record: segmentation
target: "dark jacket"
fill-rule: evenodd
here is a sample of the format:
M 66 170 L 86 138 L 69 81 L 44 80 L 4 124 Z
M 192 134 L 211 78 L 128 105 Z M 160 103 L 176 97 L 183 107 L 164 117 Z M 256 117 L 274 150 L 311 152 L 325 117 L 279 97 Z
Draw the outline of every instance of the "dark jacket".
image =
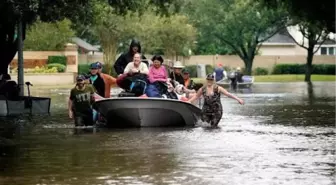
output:
M 134 54 L 132 50 L 133 47 L 136 46 L 138 47 L 138 52 L 141 53 L 141 47 L 140 42 L 136 40 L 132 40 L 131 45 L 130 43 L 129 51 L 126 53 L 121 54 L 114 64 L 114 68 L 117 74 L 123 74 L 124 72 L 124 70 L 128 63 L 133 61 L 133 58 Z M 142 62 L 146 63 L 148 67 L 149 66 L 148 61 L 144 61 Z M 147 58 L 144 55 L 143 54 L 142 57 L 143 60 Z
M 92 84 L 97 92 L 98 95 L 102 97 L 105 97 L 105 83 L 104 79 L 99 75 L 101 74 L 97 74 L 97 78 L 93 83 L 90 78 L 91 74 L 90 73 L 85 76 L 89 79 L 90 79 L 90 84 Z
M 178 83 L 184 85 L 184 80 L 181 74 L 175 74 L 175 76 L 173 72 L 171 72 L 169 76 L 170 78 L 178 82 L 180 82 Z

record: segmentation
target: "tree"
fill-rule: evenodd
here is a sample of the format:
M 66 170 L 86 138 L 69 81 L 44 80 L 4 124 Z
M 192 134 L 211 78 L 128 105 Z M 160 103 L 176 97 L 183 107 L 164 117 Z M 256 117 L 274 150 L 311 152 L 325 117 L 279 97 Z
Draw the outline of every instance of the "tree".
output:
M 2 0 L 0 3 L 0 55 L 2 56 L 2 60 L 0 63 L 0 73 L 7 73 L 7 68 L 17 52 L 17 45 L 18 39 L 14 37 L 18 23 L 22 21 L 23 29 L 23 39 L 25 39 L 25 35 L 26 27 L 35 21 L 38 16 L 41 21 L 50 21 L 63 20 L 64 18 L 68 18 L 76 24 L 81 21 L 89 21 L 88 17 L 92 16 L 91 12 L 92 4 L 89 2 L 104 1 L 102 0 L 42 0 L 22 0 L 18 1 L 8 0 Z M 123 10 L 134 10 L 145 7 L 149 4 L 157 6 L 158 11 L 168 9 L 172 6 L 169 5 L 178 2 L 174 0 L 165 1 L 161 0 L 109 0 L 110 5 L 123 12 Z M 137 6 L 133 6 L 135 1 Z
M 269 7 L 273 9 L 281 8 L 285 7 L 291 14 L 294 18 L 304 22 L 309 22 L 313 23 L 318 24 L 323 28 L 330 32 L 335 33 L 335 0 L 323 0 L 315 1 L 295 0 L 257 0 L 265 3 Z
M 287 13 L 281 9 L 273 10 L 262 6 L 261 3 L 255 2 L 251 0 L 199 0 L 191 2 L 194 8 L 194 13 L 190 16 L 194 17 L 196 27 L 204 34 L 213 35 L 221 45 L 228 45 L 244 62 L 247 74 L 251 74 L 254 57 L 257 54 L 258 50 L 262 43 L 274 35 L 280 30 L 284 28 L 287 22 Z
M 313 23 L 305 22 L 301 22 L 298 26 L 299 30 L 302 35 L 302 40 L 300 41 L 296 40 L 291 34 L 290 36 L 296 44 L 303 48 L 307 50 L 306 70 L 305 75 L 305 81 L 307 82 L 311 82 L 312 64 L 314 55 L 320 48 L 323 43 L 328 39 L 329 31 L 325 29 L 324 29 L 319 25 Z M 304 42 L 307 41 L 308 43 Z
M 196 27 L 197 31 L 196 43 L 193 51 L 195 54 L 204 55 L 212 55 L 219 54 L 223 55 L 228 54 L 235 54 L 233 50 L 229 47 L 227 45 L 223 45 L 213 34 L 209 34 L 210 31 L 211 33 L 211 29 L 210 27 L 203 27 L 203 24 L 198 24 L 203 22 L 200 21 L 200 15 L 198 15 L 199 12 L 195 13 L 195 8 L 199 8 L 200 7 L 195 7 L 196 5 L 194 1 L 186 0 L 185 0 L 185 4 L 181 7 L 183 7 L 181 11 L 184 14 L 190 19 L 191 24 L 192 24 Z M 209 28 L 210 30 L 205 29 Z
M 95 32 L 99 39 L 102 48 L 104 52 L 104 60 L 107 67 L 107 71 L 110 71 L 111 67 L 114 62 L 116 58 L 118 48 L 120 43 L 131 36 L 133 31 L 137 27 L 132 27 L 133 22 L 132 20 L 133 16 L 129 13 L 125 15 L 121 15 L 117 14 L 115 10 L 111 7 L 104 3 L 97 3 L 94 8 L 95 10 L 94 25 L 93 25 Z
M 171 59 L 173 59 L 186 50 L 188 50 L 192 48 L 196 39 L 197 30 L 190 24 L 188 19 L 186 16 L 182 15 L 172 15 L 174 16 L 166 17 L 162 17 L 160 23 L 161 21 L 161 27 L 160 24 L 157 28 L 159 29 L 157 33 L 158 33 L 158 37 L 157 40 L 161 39 L 161 47 L 163 50 L 166 57 L 171 57 Z
M 71 22 L 67 19 L 63 19 L 65 20 L 54 22 L 56 23 L 50 23 L 38 21 L 36 22 L 28 28 L 25 43 L 24 49 L 27 50 L 44 51 L 63 50 L 65 44 L 71 41 L 71 37 L 75 36 L 75 32 L 70 28 L 71 26 Z

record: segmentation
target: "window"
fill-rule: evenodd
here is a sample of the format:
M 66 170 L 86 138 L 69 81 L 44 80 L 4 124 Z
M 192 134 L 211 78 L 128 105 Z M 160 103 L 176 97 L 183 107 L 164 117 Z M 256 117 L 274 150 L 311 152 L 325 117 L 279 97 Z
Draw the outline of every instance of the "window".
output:
M 336 47 L 329 47 L 323 46 L 325 47 L 321 47 L 320 50 L 320 55 L 336 55 Z
M 327 48 L 325 47 L 321 47 L 320 49 L 321 55 L 327 55 Z
M 335 48 L 333 47 L 329 47 L 328 50 L 328 55 L 335 55 Z

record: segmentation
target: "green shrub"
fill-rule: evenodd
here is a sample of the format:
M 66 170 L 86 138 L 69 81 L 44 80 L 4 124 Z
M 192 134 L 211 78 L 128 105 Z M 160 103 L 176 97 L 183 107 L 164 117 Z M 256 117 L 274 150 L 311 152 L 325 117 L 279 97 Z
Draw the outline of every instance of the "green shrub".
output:
M 313 65 L 312 74 L 322 74 L 335 75 L 335 64 L 320 64 L 316 65 Z
M 189 66 L 185 66 L 185 70 L 186 69 L 189 71 L 191 79 L 192 78 L 196 78 L 197 76 L 197 65 L 187 65 Z
M 78 74 L 82 74 L 90 72 L 89 71 L 89 65 L 85 64 L 78 64 Z
M 303 64 L 279 64 L 274 66 L 272 74 L 303 74 L 305 73 L 305 69 Z
M 61 64 L 65 66 L 67 65 L 67 60 L 66 56 L 49 56 L 48 59 L 47 64 Z
M 254 69 L 253 74 L 257 76 L 260 75 L 268 75 L 269 72 L 267 68 L 258 67 Z
M 209 74 L 214 72 L 214 67 L 211 65 L 206 65 L 206 74 Z
M 47 68 L 50 69 L 55 67 L 59 73 L 61 73 L 65 72 L 66 68 L 66 66 L 62 64 L 54 63 L 50 63 L 52 64 L 47 64 Z
M 57 71 L 57 67 L 47 68 L 49 67 L 43 66 L 45 67 L 40 67 L 36 66 L 35 68 L 24 69 L 24 73 L 55 73 L 59 72 Z
M 279 64 L 274 66 L 272 74 L 305 74 L 306 65 L 304 64 Z M 313 64 L 312 67 L 312 74 L 318 74 L 335 75 L 335 64 Z

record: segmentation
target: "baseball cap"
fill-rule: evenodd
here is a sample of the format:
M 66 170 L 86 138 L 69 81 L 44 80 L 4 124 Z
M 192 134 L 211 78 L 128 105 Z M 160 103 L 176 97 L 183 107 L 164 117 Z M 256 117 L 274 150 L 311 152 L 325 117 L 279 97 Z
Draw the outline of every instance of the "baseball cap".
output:
M 84 75 L 78 75 L 76 78 L 77 81 L 84 80 L 86 79 Z
M 182 71 L 182 73 L 186 73 L 189 74 L 190 73 L 188 69 L 184 68 Z
M 99 69 L 99 65 L 97 63 L 94 63 L 90 64 L 90 69 Z
M 99 69 L 101 69 L 103 65 L 102 64 L 101 62 L 97 61 L 96 64 Z
M 206 79 L 209 80 L 214 80 L 214 75 L 210 73 L 210 74 L 207 75 Z

